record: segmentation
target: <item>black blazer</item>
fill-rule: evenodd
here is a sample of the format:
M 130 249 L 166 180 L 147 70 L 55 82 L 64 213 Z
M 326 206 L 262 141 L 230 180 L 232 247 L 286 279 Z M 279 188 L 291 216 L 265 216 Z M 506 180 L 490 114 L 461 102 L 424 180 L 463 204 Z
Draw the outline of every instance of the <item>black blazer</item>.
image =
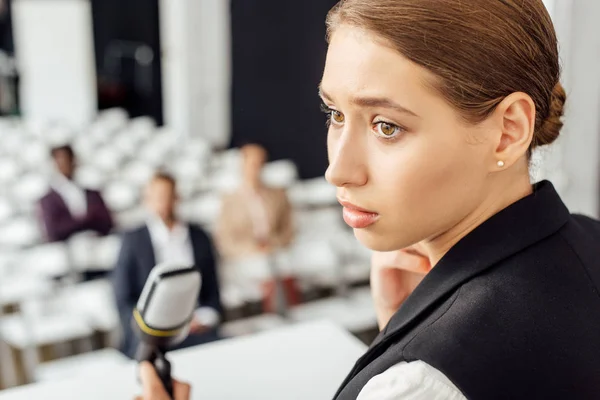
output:
M 470 399 L 600 399 L 600 222 L 589 218 L 570 214 L 553 187 L 548 181 L 535 186 L 534 193 L 504 209 L 483 223 L 455 245 L 430 272 L 401 307 L 375 341 L 365 356 L 359 360 L 338 392 L 336 399 L 354 400 L 370 379 L 402 361 L 422 360 L 442 372 Z
M 149 231 L 146 225 L 123 235 L 122 245 L 115 270 L 113 272 L 113 282 L 116 300 L 124 332 L 124 349 L 129 350 L 134 341 L 133 332 L 130 328 L 133 309 L 137 303 L 150 272 L 156 263 L 154 251 Z M 195 265 L 200 270 L 202 277 L 202 285 L 198 301 L 198 306 L 205 306 L 214 308 L 220 313 L 222 312 L 214 251 L 211 241 L 206 233 L 199 227 L 190 224 L 190 238 L 193 249 Z

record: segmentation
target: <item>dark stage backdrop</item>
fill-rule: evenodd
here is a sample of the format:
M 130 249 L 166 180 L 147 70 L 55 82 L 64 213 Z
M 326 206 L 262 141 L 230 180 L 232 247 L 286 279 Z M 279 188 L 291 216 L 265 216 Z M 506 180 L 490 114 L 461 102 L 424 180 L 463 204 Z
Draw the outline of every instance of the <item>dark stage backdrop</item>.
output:
M 127 109 L 131 116 L 150 115 L 161 125 L 163 121 L 160 50 L 159 7 L 158 0 L 92 0 L 93 27 L 99 88 L 99 108 L 119 106 Z
M 232 0 L 233 82 L 232 105 L 233 132 L 232 146 L 257 139 L 268 148 L 272 159 L 291 158 L 298 164 L 301 178 L 309 178 L 323 175 L 327 165 L 325 119 L 319 108 L 317 88 L 321 78 L 326 53 L 325 28 L 325 18 L 328 11 L 338 0 L 312 0 L 292 1 L 270 0 Z

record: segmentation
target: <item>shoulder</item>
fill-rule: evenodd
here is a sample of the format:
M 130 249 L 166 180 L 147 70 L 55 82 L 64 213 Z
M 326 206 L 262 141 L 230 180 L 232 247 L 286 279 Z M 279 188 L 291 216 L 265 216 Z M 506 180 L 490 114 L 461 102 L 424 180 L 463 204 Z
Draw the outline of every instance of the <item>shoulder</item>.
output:
M 444 374 L 426 363 L 418 360 L 410 363 L 402 362 L 390 368 L 381 374 L 374 377 L 367 383 L 359 395 L 358 400 L 390 400 L 394 399 L 415 400 L 460 400 L 465 399 L 464 395 L 456 387 Z

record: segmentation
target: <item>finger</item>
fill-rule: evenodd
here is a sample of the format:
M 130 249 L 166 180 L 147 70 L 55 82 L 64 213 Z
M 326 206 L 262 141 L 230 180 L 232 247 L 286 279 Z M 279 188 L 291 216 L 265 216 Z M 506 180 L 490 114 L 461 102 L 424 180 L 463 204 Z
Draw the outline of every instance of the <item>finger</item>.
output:
M 140 378 L 142 385 L 143 393 L 145 397 L 152 396 L 157 396 L 159 399 L 161 395 L 167 395 L 162 383 L 155 370 L 152 364 L 146 361 L 145 361 L 140 364 L 139 371 Z
M 175 380 L 173 380 L 173 390 L 174 400 L 189 400 L 190 398 L 191 391 L 191 387 L 189 384 L 185 383 Z

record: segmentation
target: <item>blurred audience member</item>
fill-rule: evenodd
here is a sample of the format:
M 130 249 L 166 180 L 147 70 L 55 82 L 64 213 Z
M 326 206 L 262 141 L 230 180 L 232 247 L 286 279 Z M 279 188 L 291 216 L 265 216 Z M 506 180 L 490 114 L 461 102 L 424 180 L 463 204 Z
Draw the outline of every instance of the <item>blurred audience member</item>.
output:
M 60 147 L 52 148 L 51 153 L 56 169 L 50 183 L 51 189 L 40 201 L 40 209 L 48 241 L 54 242 L 67 240 L 76 233 L 87 231 L 93 231 L 101 235 L 107 235 L 113 227 L 113 222 L 110 214 L 99 192 L 80 187 L 73 179 L 75 171 L 76 161 L 75 155 L 70 145 Z
M 253 256 L 270 253 L 275 250 L 288 246 L 293 238 L 292 209 L 288 200 L 285 190 L 266 187 L 261 180 L 261 171 L 267 159 L 267 152 L 262 146 L 255 144 L 249 144 L 242 147 L 243 166 L 241 186 L 235 191 L 223 197 L 221 211 L 217 224 L 216 239 L 221 256 L 228 261 L 239 261 Z
M 285 266 L 277 263 L 276 253 L 290 244 L 293 238 L 292 209 L 287 197 L 285 190 L 267 187 L 261 180 L 261 173 L 268 156 L 265 148 L 257 144 L 248 144 L 241 148 L 243 163 L 241 187 L 223 197 L 220 216 L 217 222 L 216 235 L 218 248 L 226 264 L 225 268 L 231 280 L 237 280 L 238 284 L 246 284 L 248 280 L 262 284 L 264 311 L 284 313 L 287 305 L 297 304 L 299 300 L 299 293 L 297 289 L 295 279 L 284 271 Z
M 157 174 L 148 184 L 145 191 L 145 205 L 149 212 L 147 222 L 144 226 L 125 234 L 116 267 L 113 274 L 115 293 L 124 332 L 123 352 L 133 358 L 139 341 L 131 327 L 132 312 L 140 296 L 148 276 L 155 265 L 166 262 L 193 265 L 199 268 L 202 278 L 202 285 L 199 298 L 199 303 L 192 322 L 189 337 L 177 348 L 182 348 L 217 340 L 216 327 L 220 321 L 221 306 L 214 254 L 211 241 L 206 233 L 201 228 L 176 220 L 175 209 L 177 201 L 175 180 L 171 176 L 164 174 Z

